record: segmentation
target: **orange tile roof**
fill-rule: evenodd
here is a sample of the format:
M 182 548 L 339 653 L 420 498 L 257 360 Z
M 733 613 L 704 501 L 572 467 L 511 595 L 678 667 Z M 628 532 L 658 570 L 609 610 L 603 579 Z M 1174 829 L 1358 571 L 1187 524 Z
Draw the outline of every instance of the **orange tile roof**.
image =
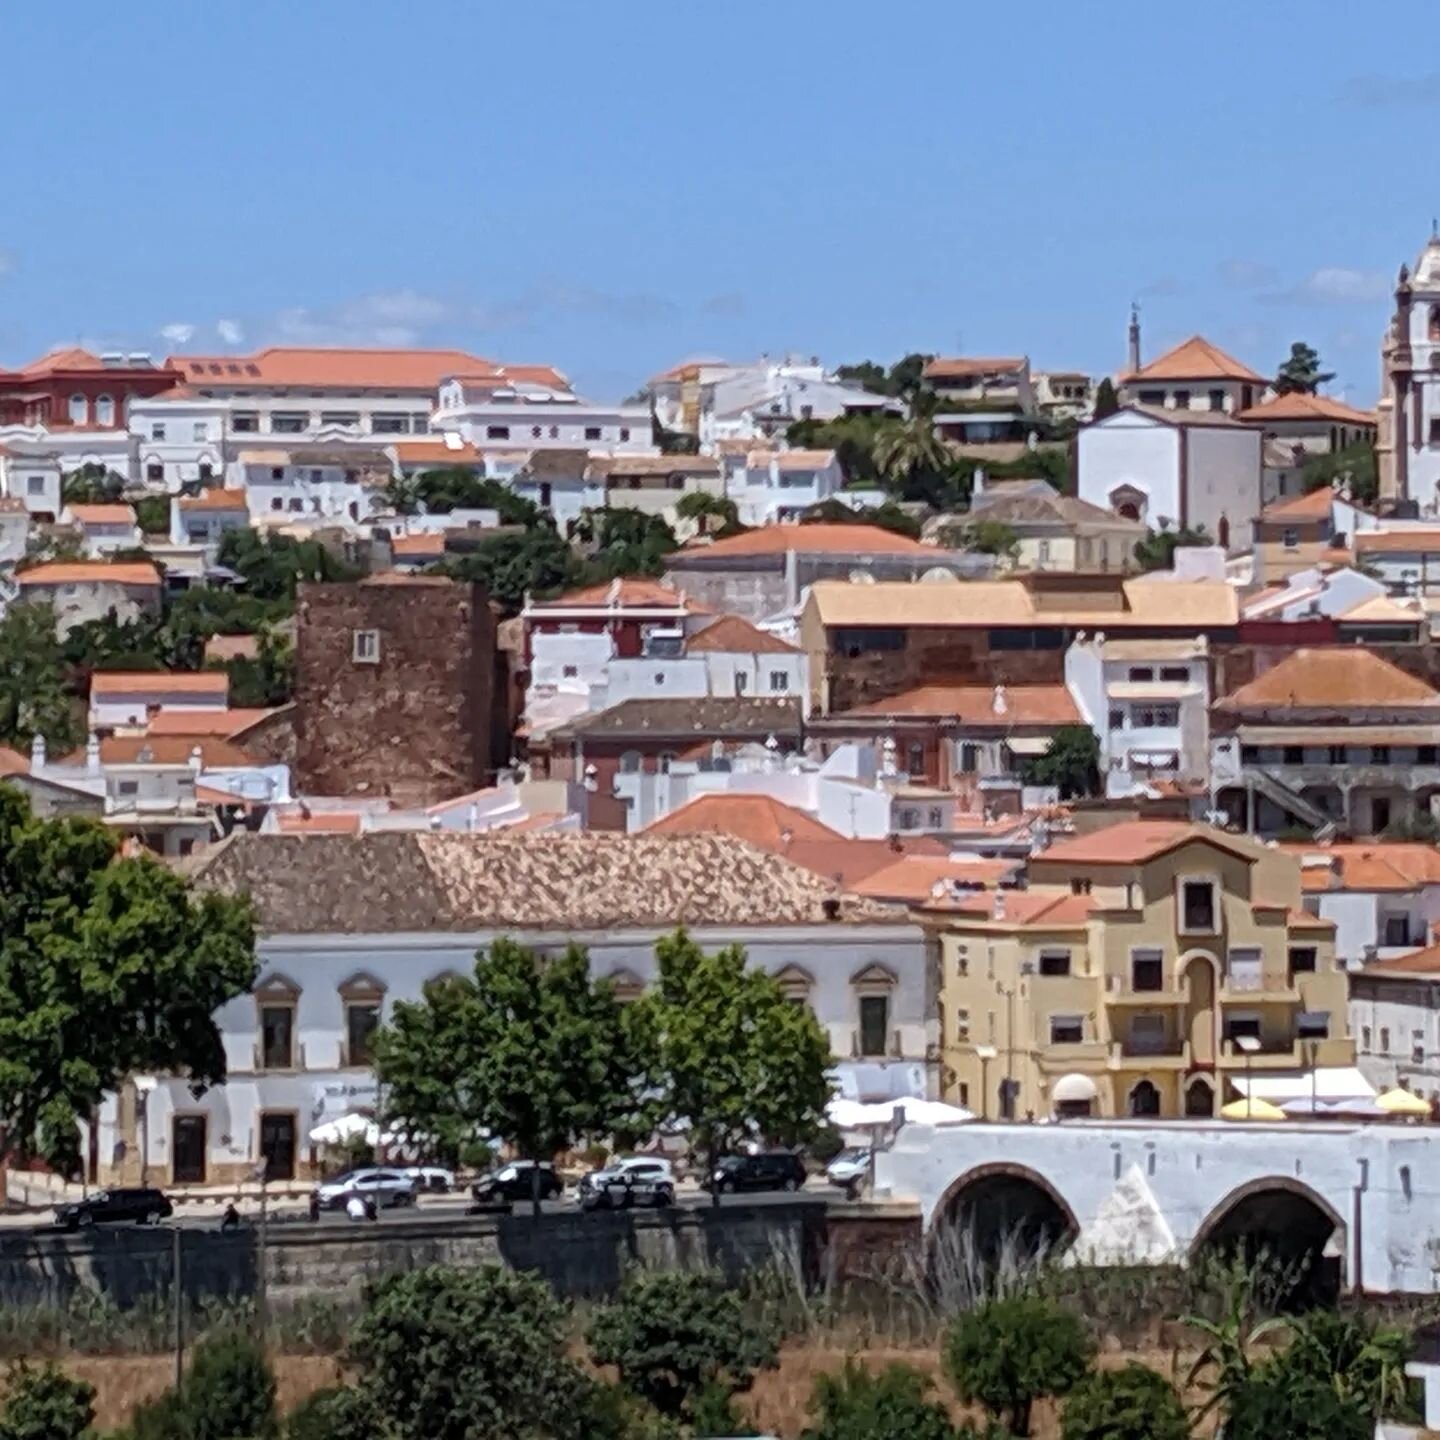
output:
M 214 387 L 305 386 L 339 389 L 400 389 L 432 391 L 448 376 L 474 373 L 503 374 L 503 366 L 460 350 L 299 347 L 271 347 L 249 355 L 171 356 L 166 365 L 182 372 L 190 384 Z
M 834 449 L 820 450 L 795 449 L 775 452 L 761 450 L 754 452 L 758 465 L 767 466 L 773 461 L 778 470 L 798 470 L 802 471 L 827 468 L 837 458 Z
M 1300 393 L 1291 393 L 1278 396 L 1240 412 L 1236 418 L 1259 423 L 1290 420 L 1319 420 L 1373 427 L 1378 423 L 1374 412 L 1361 411 L 1329 397 Z
M 831 718 L 840 721 L 856 717 L 921 716 L 954 719 L 964 724 L 1009 725 L 1058 725 L 1078 723 L 1080 716 L 1069 690 L 1063 684 L 1002 686 L 1004 710 L 996 712 L 997 687 L 930 685 L 908 690 L 897 695 L 834 714 Z
M 1187 821 L 1131 820 L 1109 825 L 1090 833 L 1059 841 L 1033 857 L 1033 863 L 1135 865 L 1144 863 L 1182 845 L 1195 841 L 1211 844 L 1250 859 L 1254 858 L 1252 848 L 1216 829 Z
M 69 514 L 79 524 L 123 524 L 134 525 L 136 521 L 136 512 L 130 504 L 82 503 L 76 504 L 72 503 L 65 507 Z
M 1353 537 L 1354 547 L 1357 553 L 1403 553 L 1440 551 L 1440 529 L 1423 529 L 1418 528 L 1375 531 L 1356 531 Z
M 691 613 L 708 613 L 675 588 L 657 581 L 637 578 L 624 578 L 570 591 L 548 600 L 532 602 L 530 609 L 536 611 L 590 607 L 601 608 L 611 607 L 646 609 L 665 608 L 681 610 Z
M 361 815 L 356 812 L 338 812 L 314 811 L 307 813 L 299 810 L 277 813 L 276 819 L 279 830 L 283 833 L 338 834 L 356 834 L 360 832 Z
M 217 634 L 208 638 L 205 644 L 204 657 L 207 662 L 214 660 L 224 661 L 232 659 L 257 657 L 259 649 L 259 636 L 252 634 Z
M 1140 380 L 1190 380 L 1223 379 L 1246 381 L 1262 385 L 1268 383 L 1263 377 L 1197 334 L 1136 370 L 1121 377 L 1122 383 Z
M 443 556 L 445 549 L 445 538 L 441 532 L 424 532 L 391 537 L 391 547 L 394 555 L 404 557 L 437 558 Z
M 62 371 L 100 369 L 102 365 L 100 357 L 81 347 L 67 347 L 54 350 L 22 367 L 19 373 L 28 376 L 38 376 Z
M 999 928 L 1082 928 L 1099 905 L 1093 896 L 1022 891 L 996 890 L 958 900 L 934 899 L 922 908 L 947 913 Z
M 451 465 L 472 465 L 483 462 L 485 453 L 469 442 L 453 447 L 442 441 L 411 441 L 394 443 L 391 447 L 400 463 L 413 463 L 433 465 L 440 467 Z
M 102 764 L 148 764 L 171 765 L 188 764 L 194 748 L 201 749 L 202 767 L 207 769 L 253 767 L 262 763 L 246 751 L 224 739 L 205 735 L 148 735 L 144 736 L 111 736 L 100 741 L 100 756 Z
M 96 671 L 91 674 L 90 696 L 144 693 L 227 695 L 230 677 L 223 671 L 162 671 L 135 672 L 113 671 Z
M 901 900 L 918 904 L 933 901 L 936 886 L 942 882 L 956 881 L 992 887 L 1015 872 L 1022 861 L 985 858 L 954 858 L 947 856 L 912 855 L 900 858 L 853 883 L 850 887 L 855 893 L 878 899 Z
M 1302 888 L 1307 892 L 1322 892 L 1339 890 L 1412 892 L 1426 885 L 1440 884 L 1440 849 L 1420 842 L 1335 843 L 1325 845 L 1297 842 L 1281 842 L 1279 848 L 1295 856 L 1302 864 Z
M 688 639 L 684 648 L 687 654 L 706 653 L 745 653 L 797 654 L 799 649 L 777 636 L 762 630 L 741 616 L 725 615 Z
M 240 707 L 225 709 L 209 709 L 172 707 L 161 709 L 149 718 L 145 733 L 150 737 L 186 736 L 194 738 L 212 737 L 228 739 L 275 713 L 273 709 Z
M 1027 363 L 1025 357 L 935 357 L 925 364 L 922 374 L 927 379 L 963 378 L 976 375 L 993 374 L 1009 374 L 1020 371 Z
M 230 489 L 214 487 L 203 490 L 195 496 L 178 496 L 178 503 L 181 510 L 214 510 L 218 509 L 248 511 L 248 503 L 246 491 L 242 489 Z
M 1419 975 L 1431 975 L 1440 976 L 1440 945 L 1433 945 L 1372 965 L 1367 965 L 1356 973 L 1366 977 L 1375 976 L 1382 978 L 1407 978 Z
M 28 774 L 30 770 L 30 764 L 29 757 L 7 746 L 0 746 L 0 776 L 10 776 Z
M 787 805 L 767 795 L 718 792 L 698 796 L 645 827 L 644 833 L 652 835 L 687 835 L 716 832 L 731 835 L 774 853 L 788 853 L 788 847 L 797 842 L 840 842 L 845 838 L 803 811 Z
M 1276 501 L 1262 510 L 1259 517 L 1262 521 L 1277 520 L 1325 520 L 1330 517 L 1334 494 L 1329 488 L 1323 486 L 1305 494 Z
M 110 563 L 102 561 L 84 562 L 57 562 L 41 563 L 18 574 L 16 578 L 19 586 L 36 585 L 106 583 L 122 585 L 159 587 L 161 583 L 160 572 L 152 564 L 138 562 Z
M 1218 702 L 1221 708 L 1280 707 L 1345 709 L 1368 709 L 1387 706 L 1412 707 L 1440 706 L 1440 692 L 1370 650 L 1360 646 L 1340 645 L 1326 648 L 1303 648 L 1293 651 L 1283 660 Z
M 820 522 L 811 524 L 773 524 L 709 542 L 691 542 L 678 553 L 682 556 L 737 558 L 771 555 L 779 556 L 792 551 L 803 554 L 896 554 L 939 555 L 935 549 L 909 537 L 873 525 Z

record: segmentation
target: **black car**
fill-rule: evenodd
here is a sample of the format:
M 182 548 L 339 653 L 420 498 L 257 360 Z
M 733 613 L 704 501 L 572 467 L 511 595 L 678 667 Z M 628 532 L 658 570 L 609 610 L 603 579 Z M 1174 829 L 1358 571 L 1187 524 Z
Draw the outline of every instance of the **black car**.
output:
M 56 1206 L 55 1225 L 66 1230 L 75 1230 L 103 1223 L 132 1223 L 157 1224 L 173 1215 L 172 1202 L 158 1189 L 146 1187 L 103 1189 L 79 1201 Z
M 530 1201 L 532 1197 L 533 1175 L 536 1165 L 531 1161 L 513 1161 L 483 1175 L 472 1185 L 472 1198 L 477 1205 L 498 1205 Z M 549 1162 L 541 1162 L 539 1166 L 539 1199 L 544 1200 L 559 1196 L 563 1190 L 563 1183 Z
M 773 1152 L 753 1155 L 734 1155 L 723 1157 L 704 1183 L 704 1188 L 722 1193 L 750 1191 L 795 1191 L 803 1186 L 807 1177 L 804 1165 L 799 1156 L 788 1152 Z

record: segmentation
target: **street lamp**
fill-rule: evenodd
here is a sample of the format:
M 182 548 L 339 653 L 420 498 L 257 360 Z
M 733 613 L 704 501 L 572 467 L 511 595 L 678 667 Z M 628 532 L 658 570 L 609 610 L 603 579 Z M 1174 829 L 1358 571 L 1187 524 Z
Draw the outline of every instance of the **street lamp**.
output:
M 1253 1089 L 1251 1081 L 1251 1057 L 1260 1050 L 1261 1044 L 1258 1037 L 1251 1035 L 1238 1035 L 1233 1037 L 1233 1043 L 1241 1050 L 1245 1057 L 1246 1095 L 1246 1114 L 1247 1120 L 1253 1117 Z
M 988 1085 L 989 1063 L 998 1057 L 998 1048 L 991 1044 L 976 1046 L 975 1052 L 982 1066 L 981 1101 L 982 1107 L 981 1116 L 982 1120 L 988 1119 Z

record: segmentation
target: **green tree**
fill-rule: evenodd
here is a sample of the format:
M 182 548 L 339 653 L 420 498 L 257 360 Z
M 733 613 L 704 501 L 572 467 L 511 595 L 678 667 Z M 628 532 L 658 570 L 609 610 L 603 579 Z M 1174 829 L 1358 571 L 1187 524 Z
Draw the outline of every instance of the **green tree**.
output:
M 1335 378 L 1333 372 L 1322 372 L 1319 353 L 1306 343 L 1298 341 L 1291 344 L 1289 357 L 1280 365 L 1273 387 L 1277 394 L 1282 395 L 1293 393 L 1316 394 L 1323 385 L 1327 384 Z
M 1006 522 L 984 518 L 983 512 L 979 517 L 948 527 L 945 532 L 947 544 L 975 553 L 987 554 L 1010 560 L 1018 558 L 1020 551 L 1020 540 L 1014 528 Z
M 1026 1438 L 1030 1434 L 1032 1406 L 1038 1398 L 1066 1396 L 1088 1371 L 1094 1348 L 1080 1319 L 1053 1302 L 1031 1294 L 992 1299 L 957 1318 L 946 1334 L 942 1356 L 944 1368 L 962 1402 L 980 1404 L 994 1419 L 1006 1421 L 1013 1435 Z
M 650 1066 L 649 1093 L 654 1121 L 669 1128 L 687 1124 L 692 1147 L 706 1159 L 706 1175 L 712 1174 L 719 1157 L 749 1139 L 799 1146 L 813 1138 L 822 1127 L 830 1094 L 828 1037 L 808 1007 L 793 1005 L 773 977 L 747 965 L 744 949 L 735 945 L 707 955 L 683 929 L 657 942 L 658 983 L 635 1003 L 626 1017 Z
M 297 584 L 303 580 L 329 582 L 354 581 L 363 573 L 317 541 L 276 534 L 261 534 L 247 527 L 227 530 L 222 537 L 218 553 L 219 564 L 238 572 L 244 578 L 247 595 L 259 600 L 282 601 L 293 607 Z
M 1023 765 L 1023 781 L 1030 786 L 1057 786 L 1062 800 L 1093 796 L 1100 793 L 1099 761 L 1100 753 L 1098 738 L 1088 725 L 1078 723 L 1057 727 L 1049 748 L 1044 754 L 1028 758 Z
M 929 1384 L 923 1375 L 909 1366 L 894 1363 L 875 1374 L 854 1360 L 847 1360 L 843 1371 L 837 1376 L 822 1375 L 816 1381 L 810 1407 L 816 1422 L 804 1432 L 802 1440 L 892 1440 L 892 1436 L 913 1440 L 959 1440 L 943 1405 L 928 1397 Z
M 255 658 L 240 656 L 225 661 L 223 667 L 230 678 L 229 700 L 230 706 L 264 708 L 284 705 L 292 699 L 294 679 L 294 653 L 292 644 L 283 636 L 263 631 L 258 638 Z
M 62 476 L 62 501 L 66 504 L 118 503 L 122 500 L 126 484 L 124 477 L 98 463 L 88 463 Z
M 567 1355 L 566 1311 L 540 1278 L 491 1265 L 473 1269 L 422 1268 L 380 1280 L 353 1332 L 348 1361 L 359 1375 L 357 1404 L 366 1405 L 381 1426 L 379 1434 L 399 1440 L 584 1440 L 589 1383 Z
M 1119 1370 L 1093 1371 L 1078 1382 L 1065 1401 L 1061 1432 L 1063 1440 L 1188 1440 L 1191 1426 L 1185 1408 L 1173 1386 L 1157 1372 L 1132 1360 Z
M 458 509 L 492 509 L 497 511 L 501 524 L 530 525 L 553 524 L 546 511 L 499 480 L 482 476 L 466 465 L 428 469 L 416 475 L 396 478 L 387 489 L 387 499 L 400 514 L 446 514 Z
M 248 902 L 214 893 L 192 895 L 182 877 L 149 857 L 117 859 L 118 834 L 98 823 L 77 819 L 43 820 L 34 816 L 20 791 L 0 786 L 0 873 L 6 877 L 0 901 L 0 1117 L 7 1147 L 71 1166 L 77 1161 L 78 1121 L 91 1115 L 106 1092 L 115 1092 L 129 1074 L 151 1072 L 184 1074 L 198 1090 L 225 1080 L 224 1050 L 213 1017 L 219 1006 L 250 989 L 256 976 L 252 914 Z
M 259 1440 L 276 1433 L 275 1397 L 277 1384 L 261 1343 L 255 1337 L 236 1330 L 224 1330 L 203 1339 L 193 1351 L 180 1389 L 182 1414 L 186 1417 L 182 1440 L 234 1440 L 238 1437 Z
M 384 1086 L 388 1119 L 402 1131 L 433 1136 L 450 1156 L 479 1131 L 489 1131 L 510 1141 L 524 1158 L 545 1161 L 588 1136 L 606 1135 L 635 1113 L 637 1061 L 620 1006 L 607 982 L 591 981 L 587 952 L 575 945 L 550 960 L 510 940 L 501 939 L 477 954 L 472 976 L 447 979 L 428 986 L 421 1002 L 397 1002 L 392 1021 L 375 1036 L 376 1073 Z M 535 1170 L 535 1209 L 539 1209 L 539 1170 Z
M 165 495 L 146 495 L 138 498 L 134 503 L 139 528 L 146 536 L 166 536 L 170 528 L 171 508 L 171 498 Z
M 1331 488 L 1338 479 L 1343 482 L 1353 500 L 1360 505 L 1373 505 L 1378 498 L 1378 463 L 1373 446 L 1361 443 L 1337 451 L 1306 456 L 1301 469 L 1301 482 L 1306 494 L 1320 488 Z
M 573 524 L 573 538 L 590 548 L 589 569 L 594 579 L 609 579 L 628 576 L 657 576 L 663 573 L 668 555 L 678 548 L 678 542 L 668 522 L 661 515 L 650 515 L 629 507 L 584 509 Z
M 1232 1395 L 1223 1431 L 1226 1440 L 1307 1440 L 1371 1440 L 1375 1433 L 1375 1419 L 1355 1397 L 1340 1393 L 1314 1375 L 1289 1373 L 1284 1365 L 1269 1361 L 1259 1367 Z
M 580 584 L 586 570 L 575 550 L 549 525 L 494 536 L 485 540 L 469 553 L 449 556 L 438 566 L 438 573 L 463 582 L 478 581 L 507 614 L 518 614 L 530 594 L 543 595 Z
M 722 536 L 739 533 L 747 528 L 740 523 L 736 503 L 725 496 L 713 495 L 699 491 L 691 491 L 681 496 L 675 507 L 678 518 L 697 521 L 699 533 Z
M 354 1386 L 346 1385 L 333 1387 L 314 1392 L 290 1413 L 284 1425 L 284 1440 L 404 1440 L 378 1412 L 368 1392 Z
M 1108 376 L 1101 379 L 1096 389 L 1093 413 L 1093 420 L 1104 419 L 1114 414 L 1121 408 L 1118 393 L 1112 380 Z
M 0 1415 L 0 1440 L 84 1440 L 93 1422 L 95 1388 L 86 1382 L 72 1379 L 51 1362 L 36 1368 L 22 1362 L 11 1369 L 8 1377 L 4 1407 Z
M 1148 571 L 1174 569 L 1174 553 L 1178 548 L 1209 546 L 1214 543 L 1203 527 L 1184 527 L 1178 530 L 1148 531 L 1146 538 L 1136 543 L 1134 553 L 1142 569 Z
M 78 745 L 85 735 L 82 713 L 72 694 L 67 693 L 65 657 L 56 633 L 56 613 L 48 603 L 27 602 L 11 604 L 0 621 L 0 743 L 28 750 L 34 736 L 44 736 L 52 754 L 58 755 Z
M 825 523 L 871 525 L 915 539 L 920 537 L 922 530 L 921 522 L 892 499 L 887 498 L 878 506 L 854 507 L 835 497 L 830 497 L 807 508 L 799 518 L 801 524 Z
M 696 1402 L 707 1387 L 716 1387 L 726 1396 L 749 1388 L 756 1370 L 773 1367 L 778 1360 L 779 1331 L 754 1304 L 728 1285 L 722 1275 L 712 1271 L 637 1271 L 628 1277 L 616 1301 L 595 1314 L 586 1335 L 595 1363 L 615 1367 L 622 1383 L 665 1415 L 678 1419 L 693 1416 Z
M 951 462 L 952 456 L 944 441 L 938 436 L 930 419 L 926 417 L 888 426 L 876 438 L 874 457 L 881 474 L 902 492 L 924 475 L 943 472 Z

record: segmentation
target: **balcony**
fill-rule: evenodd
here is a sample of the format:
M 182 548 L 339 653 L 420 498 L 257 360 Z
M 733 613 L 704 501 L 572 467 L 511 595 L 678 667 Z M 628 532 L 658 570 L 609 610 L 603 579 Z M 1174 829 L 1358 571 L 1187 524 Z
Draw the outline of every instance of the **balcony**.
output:
M 1156 989 L 1138 989 L 1121 975 L 1108 975 L 1106 979 L 1104 1002 L 1111 1007 L 1162 1007 L 1185 1004 L 1189 998 L 1188 987 L 1184 985 L 1166 985 Z
M 1110 1042 L 1098 1040 L 1088 1040 L 1080 1042 L 1048 1045 L 1038 1050 L 1036 1057 L 1038 1067 L 1042 1073 L 1049 1075 L 1067 1073 L 1071 1071 L 1098 1071 L 1108 1066 L 1110 1055 Z
M 291 1073 L 295 1071 L 307 1069 L 306 1048 L 304 1042 L 298 1042 L 293 1045 L 289 1064 L 266 1064 L 263 1044 L 256 1040 L 253 1049 L 253 1069 L 255 1073 Z
M 874 1037 L 870 1037 L 872 1043 L 867 1048 L 866 1039 L 860 1027 L 852 1027 L 850 1050 L 851 1058 L 880 1060 L 902 1058 L 904 1053 L 901 1031 L 897 1028 L 886 1031 L 885 1045 L 881 1048 L 875 1048 Z
M 1218 997 L 1221 1003 L 1253 1004 L 1257 1003 L 1298 1004 L 1301 998 L 1293 978 L 1288 973 L 1236 968 L 1222 976 Z
M 1342 1066 L 1354 1064 L 1353 1042 L 1345 1038 L 1332 1036 L 1316 1040 L 1298 1039 L 1284 1040 L 1262 1037 L 1260 1050 L 1248 1056 L 1230 1040 L 1222 1040 L 1219 1061 L 1222 1068 L 1244 1072 L 1248 1063 L 1252 1070 L 1273 1070 L 1278 1069 L 1309 1070 L 1313 1050 L 1315 1067 Z
M 1188 1071 L 1192 1065 L 1192 1054 L 1189 1040 L 1184 1038 L 1137 1036 L 1128 1036 L 1111 1043 L 1108 1063 L 1111 1070 L 1132 1069 Z

